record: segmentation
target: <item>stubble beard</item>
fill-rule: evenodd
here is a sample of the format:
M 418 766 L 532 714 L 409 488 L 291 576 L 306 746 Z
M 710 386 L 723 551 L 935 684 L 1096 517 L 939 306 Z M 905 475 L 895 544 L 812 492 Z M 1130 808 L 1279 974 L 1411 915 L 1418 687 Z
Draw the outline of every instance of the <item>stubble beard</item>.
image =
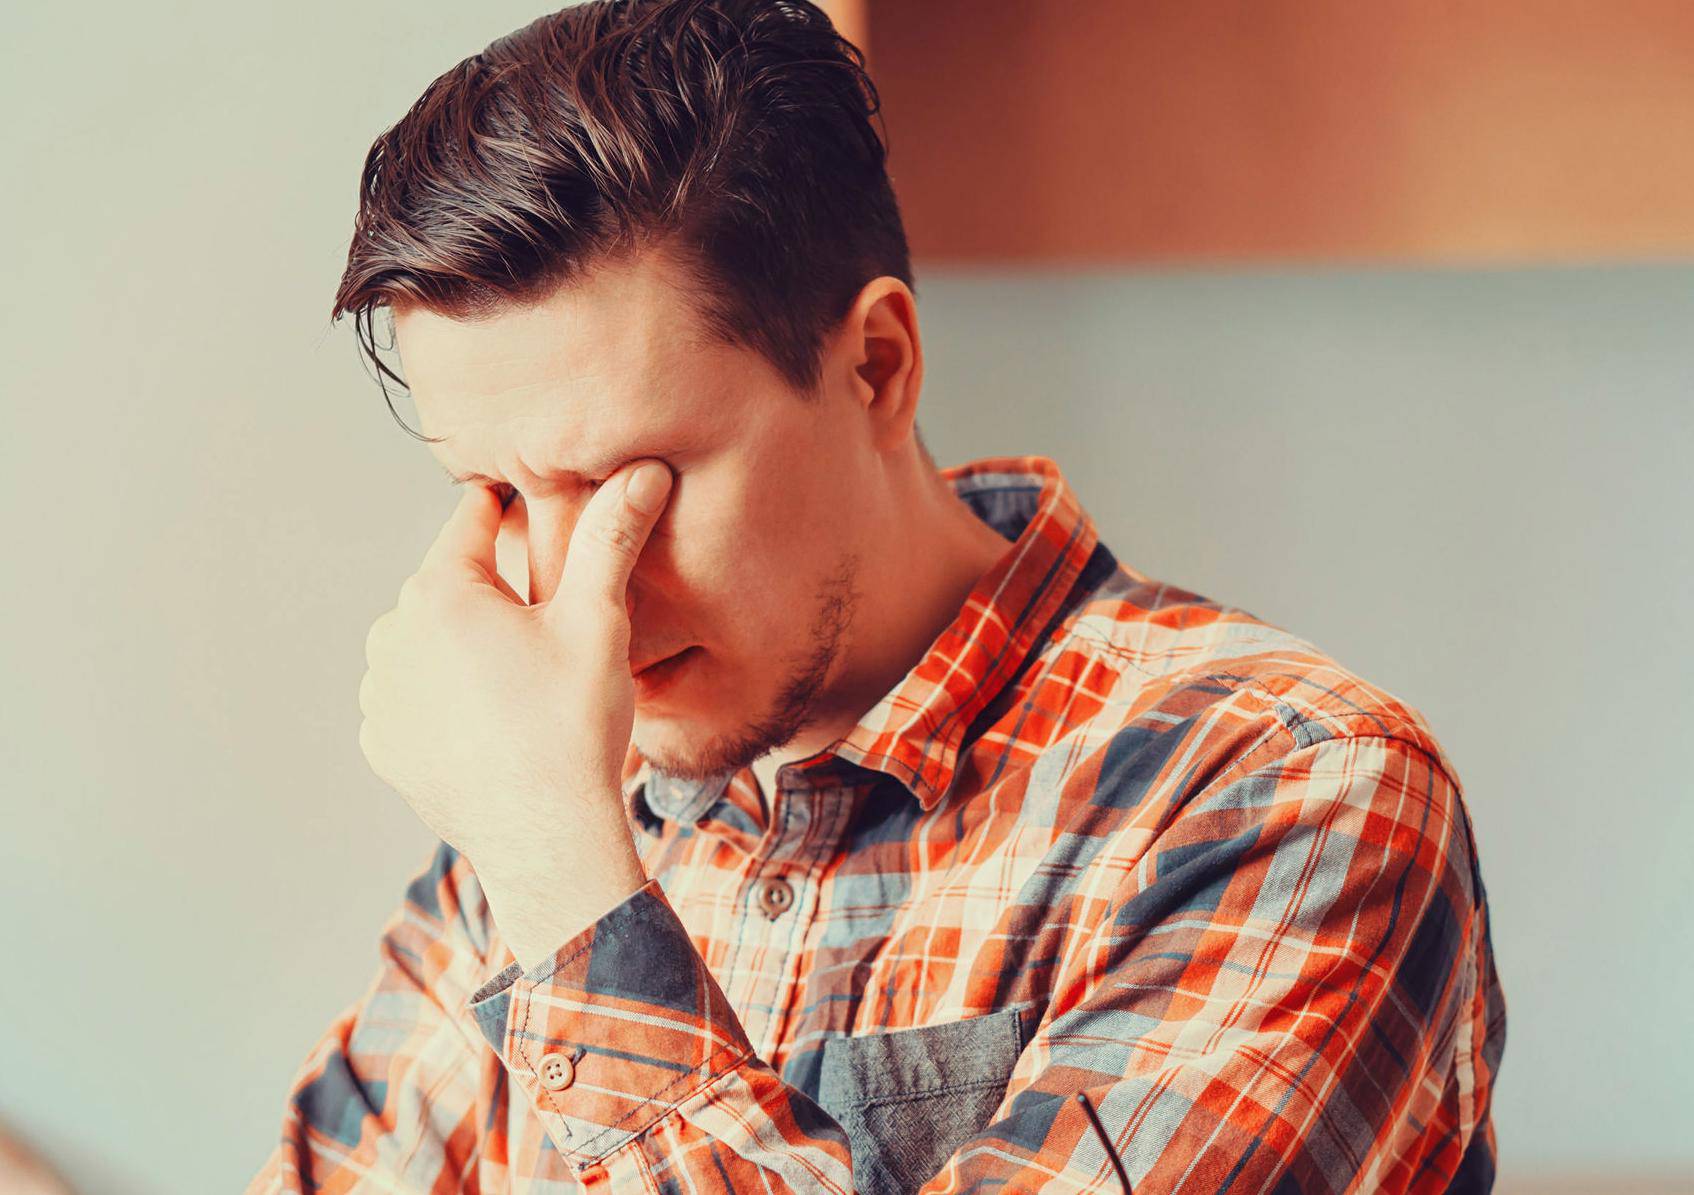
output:
M 728 772 L 737 772 L 790 742 L 812 723 L 817 700 L 844 646 L 861 596 L 855 585 L 859 569 L 858 558 L 849 551 L 841 556 L 834 571 L 820 584 L 807 652 L 789 672 L 766 714 L 736 731 L 728 732 L 684 753 L 639 751 L 655 769 L 684 780 L 703 781 Z

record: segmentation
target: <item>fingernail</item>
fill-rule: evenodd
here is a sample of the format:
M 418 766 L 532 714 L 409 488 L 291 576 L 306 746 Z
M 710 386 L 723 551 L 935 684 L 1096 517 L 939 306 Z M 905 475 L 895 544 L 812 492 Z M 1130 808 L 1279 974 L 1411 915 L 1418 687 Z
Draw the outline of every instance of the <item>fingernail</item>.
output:
M 661 507 L 668 492 L 670 480 L 668 467 L 656 462 L 646 462 L 637 468 L 627 484 L 626 495 L 631 504 L 644 513 L 652 514 Z

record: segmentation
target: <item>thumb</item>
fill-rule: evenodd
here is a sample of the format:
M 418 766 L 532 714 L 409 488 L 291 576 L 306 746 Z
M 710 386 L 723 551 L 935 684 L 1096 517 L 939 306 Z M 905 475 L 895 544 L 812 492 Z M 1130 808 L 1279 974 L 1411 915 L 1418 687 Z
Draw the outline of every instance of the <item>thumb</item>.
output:
M 574 611 L 596 611 L 617 616 L 627 626 L 629 614 L 627 594 L 629 578 L 652 530 L 668 502 L 673 479 L 665 463 L 649 459 L 628 465 L 594 493 L 572 531 L 559 583 L 549 605 L 549 618 L 568 616 Z

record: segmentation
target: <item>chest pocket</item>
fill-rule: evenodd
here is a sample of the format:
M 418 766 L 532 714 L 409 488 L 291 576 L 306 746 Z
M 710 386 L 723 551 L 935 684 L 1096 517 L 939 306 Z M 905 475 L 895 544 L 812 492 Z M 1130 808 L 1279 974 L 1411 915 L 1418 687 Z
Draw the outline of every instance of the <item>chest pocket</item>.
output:
M 826 1040 L 819 1073 L 819 1104 L 839 1122 L 849 1137 L 856 1189 L 862 1195 L 908 1195 L 934 1176 L 957 1148 L 986 1125 L 1001 1100 L 1032 1023 L 1033 1006 L 1026 1003 L 960 1021 Z

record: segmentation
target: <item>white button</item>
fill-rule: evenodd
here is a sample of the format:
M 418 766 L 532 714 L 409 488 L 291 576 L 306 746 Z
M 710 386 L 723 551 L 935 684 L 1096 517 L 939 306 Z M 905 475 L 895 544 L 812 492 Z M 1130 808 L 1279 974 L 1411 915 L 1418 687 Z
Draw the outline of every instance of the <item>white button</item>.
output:
M 774 920 L 791 907 L 794 897 L 792 886 L 785 878 L 776 877 L 766 881 L 759 892 L 759 899 L 761 907 L 767 917 Z
M 570 1086 L 574 1079 L 574 1064 L 569 1056 L 558 1053 L 547 1053 L 541 1057 L 538 1070 L 543 1086 L 550 1090 L 561 1090 Z

